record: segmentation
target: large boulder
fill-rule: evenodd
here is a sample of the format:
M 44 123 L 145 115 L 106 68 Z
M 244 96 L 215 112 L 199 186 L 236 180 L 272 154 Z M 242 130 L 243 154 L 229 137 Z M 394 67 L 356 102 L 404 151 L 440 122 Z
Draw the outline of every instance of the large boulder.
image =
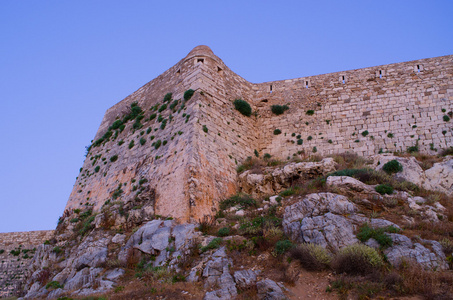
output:
M 195 225 L 191 224 L 177 225 L 173 220 L 152 220 L 140 227 L 128 240 L 119 253 L 118 258 L 121 263 L 126 264 L 130 251 L 135 249 L 143 253 L 154 255 L 157 257 L 153 265 L 160 266 L 168 263 L 170 267 L 176 267 L 178 260 L 182 259 L 189 251 L 190 248 L 201 233 L 195 231 Z
M 426 189 L 442 192 L 450 196 L 453 196 L 453 160 L 451 156 L 442 162 L 434 164 L 433 167 L 425 171 L 426 180 L 422 186 Z
M 306 179 L 310 179 L 325 175 L 335 170 L 336 164 L 332 158 L 325 158 L 319 162 L 309 162 L 289 163 L 283 167 L 271 168 L 266 168 L 262 174 L 257 174 L 250 170 L 244 172 L 239 175 L 238 182 L 242 192 L 256 196 L 275 194 L 290 186 L 296 180 L 300 178 Z
M 257 282 L 258 297 L 259 299 L 268 300 L 283 300 L 288 298 L 283 294 L 283 293 L 282 289 L 273 281 L 269 279 L 267 279 Z
M 300 201 L 292 205 L 285 208 L 285 212 L 283 218 L 283 225 L 285 233 L 289 235 L 291 239 L 299 242 L 314 243 L 330 249 L 334 251 L 342 247 L 357 243 L 358 241 L 354 234 L 357 226 L 367 221 L 364 216 L 357 214 L 357 208 L 355 204 L 349 201 L 347 197 L 341 195 L 330 193 L 319 193 L 317 194 L 309 194 Z
M 409 238 L 400 234 L 389 234 L 393 242 L 393 246 L 386 249 L 384 252 L 388 260 L 392 265 L 397 266 L 403 261 L 411 260 L 418 263 L 427 269 L 444 270 L 448 269 L 448 264 L 445 255 L 442 250 L 442 247 L 439 242 L 430 240 L 420 240 L 420 242 L 414 242 Z M 430 246 L 428 248 L 424 246 Z
M 401 179 L 408 181 L 420 186 L 422 185 L 426 178 L 423 170 L 418 163 L 415 157 L 401 157 L 395 156 L 391 154 L 380 154 L 372 157 L 373 159 L 373 165 L 376 170 L 382 170 L 383 166 L 388 162 L 393 160 L 397 160 L 403 167 L 402 171 L 395 174 L 395 177 Z

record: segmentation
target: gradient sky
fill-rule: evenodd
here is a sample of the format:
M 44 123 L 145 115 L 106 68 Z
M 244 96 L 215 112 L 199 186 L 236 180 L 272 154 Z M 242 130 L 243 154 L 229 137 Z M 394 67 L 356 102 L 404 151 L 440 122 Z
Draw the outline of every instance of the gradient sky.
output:
M 453 54 L 453 0 L 439 1 L 396 0 L 388 1 L 269 1 L 265 0 L 193 1 L 152 1 L 128 0 L 52 1 L 0 0 L 0 7 L 0 211 L 0 232 L 54 229 L 63 210 L 84 159 L 85 148 L 93 138 L 106 110 L 175 64 L 197 45 L 206 44 L 235 72 L 251 82 L 260 82 L 293 78 Z

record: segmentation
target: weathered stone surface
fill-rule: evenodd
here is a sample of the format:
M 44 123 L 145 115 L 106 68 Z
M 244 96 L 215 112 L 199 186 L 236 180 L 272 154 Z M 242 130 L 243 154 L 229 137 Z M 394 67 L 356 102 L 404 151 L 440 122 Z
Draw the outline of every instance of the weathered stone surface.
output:
M 88 238 L 83 242 L 82 242 L 78 248 L 77 252 L 79 255 L 73 262 L 72 268 L 78 270 L 86 266 L 92 267 L 96 267 L 100 266 L 106 262 L 108 249 L 107 247 L 109 240 L 108 238 L 104 238 L 97 240 L 93 240 L 92 238 Z
M 402 165 L 403 169 L 402 171 L 395 174 L 395 178 L 400 178 L 418 185 L 422 185 L 425 180 L 425 175 L 423 170 L 418 163 L 415 157 L 400 157 L 389 154 L 380 154 L 372 157 L 374 162 L 375 168 L 377 170 L 382 170 L 383 166 L 388 162 L 392 160 L 396 160 Z
M 238 287 L 243 289 L 248 288 L 255 285 L 256 284 L 257 278 L 256 273 L 252 270 L 239 270 L 241 271 L 236 271 L 234 274 L 234 278 L 236 283 Z
M 446 160 L 440 163 L 435 163 L 432 168 L 425 171 L 426 180 L 423 185 L 424 188 L 441 192 L 445 193 L 451 196 L 453 195 L 453 160 L 451 156 L 446 158 Z
M 446 258 L 439 243 L 435 241 L 421 240 L 421 243 L 428 244 L 432 247 L 433 251 L 430 250 L 420 243 L 416 242 L 414 243 L 406 236 L 399 234 L 389 234 L 393 241 L 393 246 L 385 250 L 384 252 L 391 264 L 397 266 L 404 260 L 412 260 L 420 264 L 426 268 L 431 269 L 443 270 L 448 269 L 448 265 L 446 261 Z
M 356 224 L 365 222 L 366 218 L 356 215 L 357 207 L 344 196 L 331 193 L 321 193 L 317 194 L 312 194 L 308 195 L 298 202 L 285 208 L 285 212 L 283 218 L 283 226 L 285 231 L 294 241 L 301 242 L 314 243 L 334 250 L 358 242 L 354 234 Z M 348 218 L 343 216 L 348 214 Z
M 5 251 L 0 254 L 0 298 L 14 296 L 20 291 L 19 287 L 21 287 L 25 280 L 25 276 L 33 261 L 34 250 L 46 240 L 51 240 L 54 234 L 53 229 L 48 231 L 11 232 L 9 233 L 0 233 L 0 250 Z M 19 250 L 20 254 L 16 256 L 11 253 L 12 250 Z M 28 251 L 26 257 L 23 251 Z
M 267 279 L 257 282 L 258 296 L 259 299 L 266 300 L 280 300 L 287 299 L 280 287 L 273 281 L 269 279 Z
M 380 195 L 375 191 L 373 186 L 367 185 L 356 179 L 348 176 L 329 176 L 326 181 L 326 185 L 332 187 L 332 186 L 338 188 L 342 192 L 349 194 L 356 193 L 364 193 L 369 194 Z
M 239 175 L 239 185 L 242 191 L 248 194 L 255 196 L 274 194 L 279 192 L 283 189 L 288 187 L 292 184 L 294 180 L 301 178 L 308 179 L 314 178 L 325 175 L 330 172 L 334 171 L 336 164 L 332 158 L 325 158 L 319 162 L 310 162 L 290 163 L 284 166 L 273 169 L 269 168 L 265 170 L 266 174 L 256 174 L 251 171 L 245 171 Z

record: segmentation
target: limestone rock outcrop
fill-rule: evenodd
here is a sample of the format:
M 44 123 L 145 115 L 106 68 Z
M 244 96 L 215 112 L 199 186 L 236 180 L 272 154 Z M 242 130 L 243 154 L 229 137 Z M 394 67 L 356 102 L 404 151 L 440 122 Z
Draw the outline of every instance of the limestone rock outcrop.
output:
M 312 179 L 321 176 L 323 176 L 335 170 L 336 164 L 332 158 L 325 158 L 319 162 L 307 162 L 291 163 L 287 164 L 283 167 L 271 168 L 267 168 L 264 170 L 264 174 L 257 174 L 250 170 L 245 171 L 238 176 L 239 186 L 242 192 L 256 196 L 268 195 L 275 194 L 290 186 L 295 180 L 302 179 Z
M 450 156 L 445 157 L 442 162 L 434 163 L 434 166 L 424 171 L 420 166 L 415 157 L 400 157 L 389 154 L 373 155 L 373 165 L 376 170 L 381 170 L 386 163 L 392 160 L 397 160 L 403 166 L 403 170 L 394 175 L 396 179 L 400 178 L 413 183 L 428 190 L 438 191 L 449 195 L 453 195 L 453 158 Z

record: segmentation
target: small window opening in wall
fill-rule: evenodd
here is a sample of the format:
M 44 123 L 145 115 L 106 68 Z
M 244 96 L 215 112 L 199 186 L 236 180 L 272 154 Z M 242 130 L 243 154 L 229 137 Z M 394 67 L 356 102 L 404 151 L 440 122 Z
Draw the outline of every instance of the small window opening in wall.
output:
M 274 86 L 270 85 L 270 93 L 274 92 L 273 91 L 273 87 Z
M 180 74 L 180 69 L 178 69 L 176 73 L 179 74 Z
M 202 58 L 198 58 L 197 61 L 197 63 L 204 63 L 204 59 Z
M 309 86 L 309 82 L 307 81 L 305 81 L 305 88 L 308 88 Z
M 379 78 L 382 78 L 382 70 L 379 70 Z
M 345 76 L 344 75 L 340 76 L 342 77 L 342 82 L 344 85 L 345 81 Z
M 420 72 L 420 65 L 417 65 L 417 72 Z
M 219 67 L 217 67 L 217 71 L 219 74 L 223 74 L 223 69 Z

